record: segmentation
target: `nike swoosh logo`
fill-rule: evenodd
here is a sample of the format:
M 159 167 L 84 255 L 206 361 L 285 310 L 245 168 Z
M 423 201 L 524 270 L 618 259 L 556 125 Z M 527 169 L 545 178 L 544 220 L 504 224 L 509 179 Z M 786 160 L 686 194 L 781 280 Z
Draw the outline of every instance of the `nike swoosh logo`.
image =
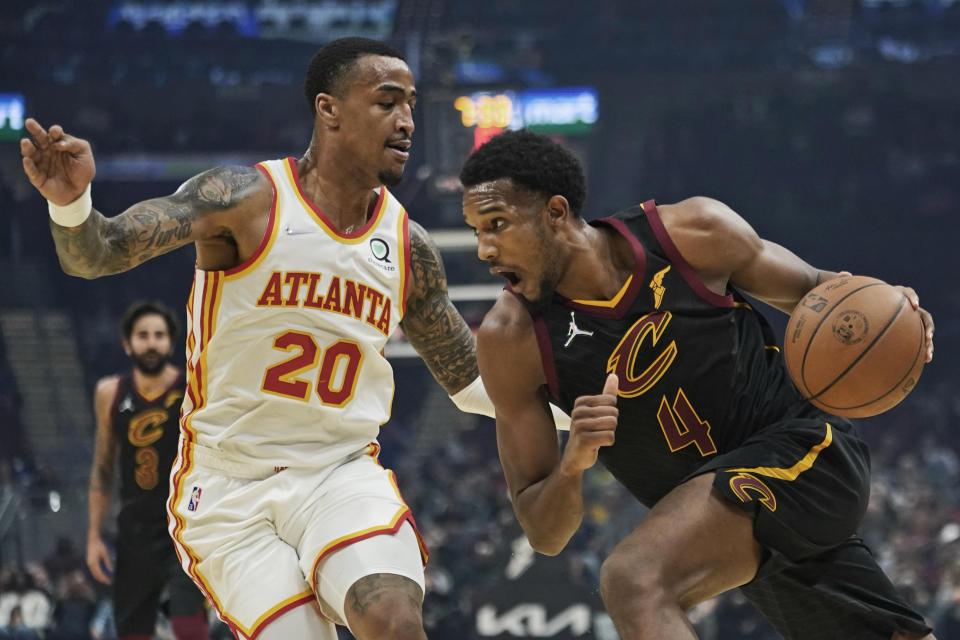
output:
M 315 230 L 311 229 L 293 229 L 288 225 L 283 229 L 287 235 L 295 235 L 308 234 L 315 233 Z

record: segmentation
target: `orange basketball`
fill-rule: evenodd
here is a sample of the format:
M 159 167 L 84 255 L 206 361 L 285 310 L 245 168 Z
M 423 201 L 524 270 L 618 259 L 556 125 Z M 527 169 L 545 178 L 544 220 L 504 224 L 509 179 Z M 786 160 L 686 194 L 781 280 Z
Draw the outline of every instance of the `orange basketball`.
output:
M 878 279 L 862 276 L 849 276 L 826 281 L 810 291 L 792 312 L 785 334 L 784 353 L 788 371 L 801 393 L 815 405 L 833 414 L 855 418 L 877 415 L 893 407 L 909 394 L 919 378 L 925 362 L 924 331 L 920 315 L 899 290 Z

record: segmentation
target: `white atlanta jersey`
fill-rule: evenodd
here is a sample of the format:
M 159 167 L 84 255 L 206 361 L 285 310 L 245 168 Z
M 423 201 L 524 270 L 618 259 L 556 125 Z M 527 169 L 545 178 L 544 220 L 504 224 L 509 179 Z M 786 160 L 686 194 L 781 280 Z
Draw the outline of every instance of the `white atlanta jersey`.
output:
M 394 390 L 393 370 L 383 354 L 384 346 L 403 316 L 409 272 L 408 218 L 405 210 L 383 186 L 373 214 L 360 232 L 341 234 L 303 194 L 294 158 L 262 162 L 256 166 L 272 181 L 276 193 L 265 237 L 254 255 L 230 271 L 196 271 L 188 305 L 187 365 L 188 387 L 181 414 L 184 445 L 208 447 L 228 459 L 284 467 L 321 467 L 340 460 L 374 442 L 382 424 L 389 420 Z

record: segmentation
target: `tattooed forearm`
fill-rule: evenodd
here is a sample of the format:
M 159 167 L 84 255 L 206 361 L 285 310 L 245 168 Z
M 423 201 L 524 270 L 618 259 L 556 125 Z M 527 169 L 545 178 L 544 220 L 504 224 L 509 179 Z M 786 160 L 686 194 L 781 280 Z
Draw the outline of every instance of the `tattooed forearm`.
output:
M 419 225 L 410 223 L 411 263 L 413 286 L 402 325 L 406 337 L 421 356 L 434 377 L 451 395 L 462 389 L 479 376 L 476 360 L 476 345 L 474 335 L 450 300 L 447 291 L 446 277 L 439 251 Z
M 115 217 L 107 218 L 95 210 L 83 224 L 72 228 L 62 227 L 51 222 L 51 230 L 63 271 L 71 275 L 93 278 L 129 270 L 145 261 L 196 240 L 202 236 L 198 227 L 208 214 L 233 208 L 241 204 L 261 184 L 262 175 L 253 167 L 220 167 L 191 178 L 170 196 L 148 200 L 137 204 Z

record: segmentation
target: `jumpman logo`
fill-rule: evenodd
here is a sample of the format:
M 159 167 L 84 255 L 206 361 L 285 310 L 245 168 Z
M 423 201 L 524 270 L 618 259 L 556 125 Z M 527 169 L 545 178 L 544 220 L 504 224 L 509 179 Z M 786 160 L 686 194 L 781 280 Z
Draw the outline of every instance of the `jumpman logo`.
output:
M 593 331 L 585 331 L 578 328 L 575 321 L 574 312 L 571 310 L 571 318 L 566 341 L 563 346 L 565 347 L 569 346 L 573 339 L 578 335 L 593 336 Z

